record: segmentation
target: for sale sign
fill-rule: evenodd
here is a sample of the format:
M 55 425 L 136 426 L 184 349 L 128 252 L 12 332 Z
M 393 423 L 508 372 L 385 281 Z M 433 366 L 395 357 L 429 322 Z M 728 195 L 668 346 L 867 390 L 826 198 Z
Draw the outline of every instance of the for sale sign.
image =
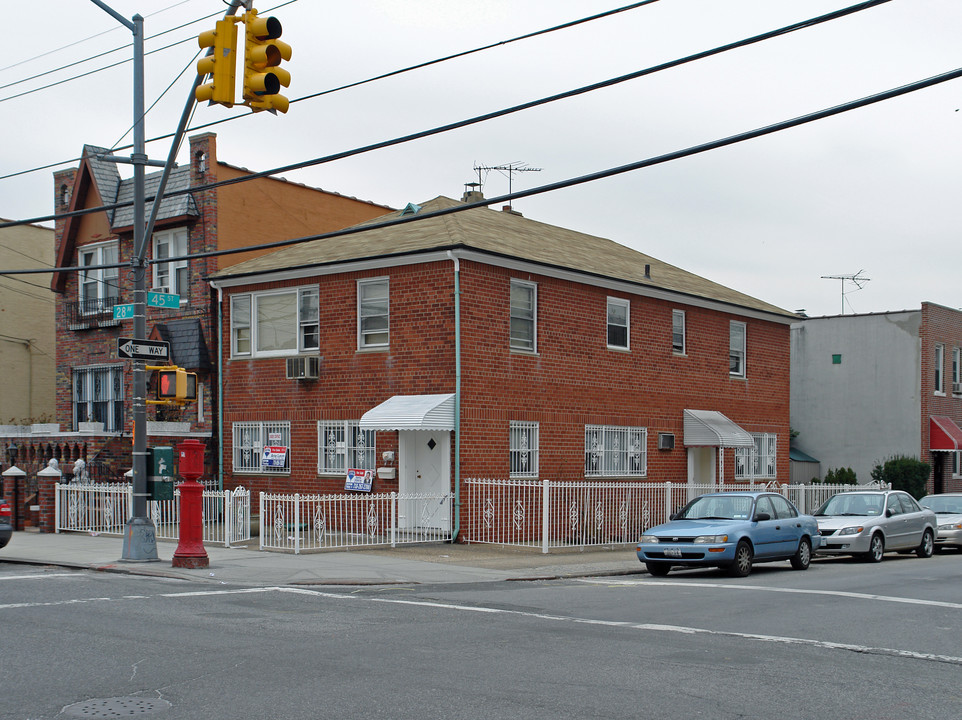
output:
M 286 467 L 288 447 L 284 446 L 264 446 L 262 455 L 261 466 L 265 468 L 282 468 Z
M 373 484 L 374 474 L 374 470 L 356 469 L 348 469 L 345 489 L 349 491 L 371 492 Z

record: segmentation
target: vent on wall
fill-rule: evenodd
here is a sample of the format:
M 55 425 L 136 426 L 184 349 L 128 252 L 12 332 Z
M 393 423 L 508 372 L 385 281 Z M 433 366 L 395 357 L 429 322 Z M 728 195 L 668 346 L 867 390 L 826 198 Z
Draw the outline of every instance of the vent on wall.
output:
M 286 375 L 287 379 L 303 380 L 316 379 L 319 377 L 320 356 L 304 356 L 289 358 L 286 361 Z
M 658 450 L 669 450 L 674 448 L 675 440 L 674 434 L 670 433 L 659 433 L 658 438 Z

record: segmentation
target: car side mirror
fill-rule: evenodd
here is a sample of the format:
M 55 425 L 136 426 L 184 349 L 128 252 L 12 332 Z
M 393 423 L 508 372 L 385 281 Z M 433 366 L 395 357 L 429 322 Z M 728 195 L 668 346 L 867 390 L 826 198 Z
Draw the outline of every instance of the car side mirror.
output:
M 765 512 L 760 512 L 756 514 L 754 519 L 756 522 L 767 521 L 772 520 L 771 515 Z
M 893 510 L 889 508 L 890 509 L 886 509 L 885 515 L 887 516 L 885 517 L 892 517 L 894 514 Z

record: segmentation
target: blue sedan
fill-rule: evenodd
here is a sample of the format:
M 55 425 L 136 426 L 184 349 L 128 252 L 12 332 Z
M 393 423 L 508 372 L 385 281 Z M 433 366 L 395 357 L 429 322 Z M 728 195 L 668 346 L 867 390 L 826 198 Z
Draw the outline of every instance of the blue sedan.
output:
M 652 575 L 665 576 L 673 566 L 725 568 L 733 576 L 744 577 L 750 574 L 754 562 L 790 560 L 793 569 L 804 570 L 808 568 L 814 551 L 818 549 L 820 540 L 817 523 L 813 516 L 802 514 L 783 495 L 767 492 L 722 492 L 703 495 L 693 500 L 673 516 L 670 522 L 649 529 L 642 535 L 637 547 L 638 558 Z

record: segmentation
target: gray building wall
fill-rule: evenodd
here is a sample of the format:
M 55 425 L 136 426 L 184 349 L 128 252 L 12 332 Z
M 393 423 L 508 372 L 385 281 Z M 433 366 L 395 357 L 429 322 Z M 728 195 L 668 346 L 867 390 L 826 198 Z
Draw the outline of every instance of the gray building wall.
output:
M 793 324 L 791 330 L 791 427 L 799 433 L 794 445 L 820 461 L 822 473 L 841 467 L 852 467 L 860 484 L 870 482 L 873 465 L 895 454 L 918 456 L 921 440 L 921 353 L 920 336 L 921 312 L 916 310 L 864 315 L 812 318 Z M 835 355 L 840 356 L 840 363 L 832 362 Z

